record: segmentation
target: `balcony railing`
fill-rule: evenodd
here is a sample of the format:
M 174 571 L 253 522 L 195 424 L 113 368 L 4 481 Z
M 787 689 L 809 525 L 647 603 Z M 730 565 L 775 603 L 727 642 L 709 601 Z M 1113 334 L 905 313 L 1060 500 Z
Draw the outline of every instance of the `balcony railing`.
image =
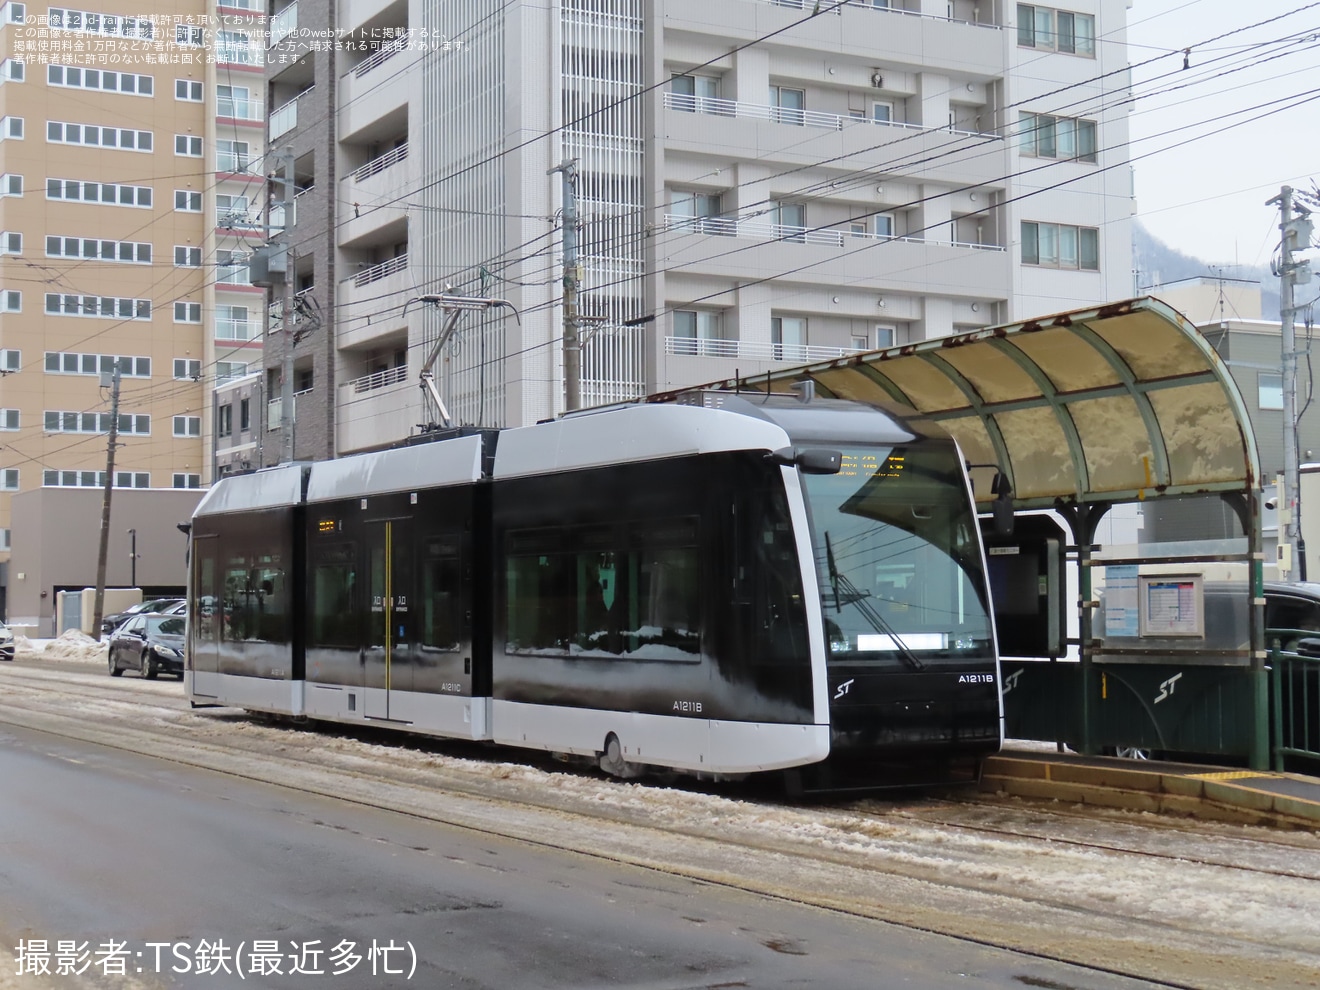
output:
M 286 37 L 298 28 L 298 3 L 294 2 L 269 19 L 268 30 L 268 47 L 272 47 L 280 43 Z
M 222 97 L 217 97 L 217 116 L 242 120 L 250 120 L 255 121 L 264 119 L 265 107 L 264 102 L 258 99 Z
M 408 48 L 409 40 L 408 35 L 404 34 L 389 44 L 384 46 L 353 68 L 353 78 L 360 78 L 369 73 L 400 52 Z
M 216 167 L 218 172 L 237 173 L 245 171 L 251 159 L 247 151 L 238 152 L 234 151 L 216 150 Z
M 684 337 L 665 337 L 666 353 L 672 355 L 723 358 L 738 358 L 748 360 L 802 362 L 830 360 L 862 352 L 854 348 L 833 347 L 799 344 L 780 344 L 768 342 Z
M 226 319 L 216 318 L 215 323 L 215 339 L 233 341 L 248 341 L 256 339 L 260 336 L 260 325 L 257 321 Z
M 355 394 L 377 390 L 406 380 L 408 370 L 406 364 L 396 367 L 382 370 L 347 382 L 343 385 Z
M 1002 137 L 994 133 L 963 130 L 947 126 L 934 127 L 913 123 L 879 120 L 861 116 L 846 116 L 818 111 L 747 103 L 731 100 L 671 92 L 664 92 L 664 108 L 685 112 L 762 120 L 779 123 L 823 129 L 840 130 L 852 125 L 873 126 L 921 131 L 943 131 L 955 134 L 998 140 Z
M 264 55 L 259 49 L 238 44 L 222 44 L 215 47 L 216 62 L 226 64 L 261 66 L 264 62 Z
M 408 255 L 405 253 L 373 266 L 364 270 L 352 278 L 354 286 L 361 287 L 387 277 L 397 272 L 406 270 L 408 266 Z
M 998 245 L 951 241 L 920 237 L 881 235 L 867 232 L 833 229 L 819 229 L 770 223 L 760 219 L 743 219 L 719 217 L 697 217 L 665 214 L 666 229 L 721 236 L 840 246 L 866 240 L 889 241 L 947 246 L 1001 252 L 1006 249 Z
M 291 100 L 271 111 L 269 125 L 270 138 L 273 139 L 288 132 L 298 125 L 298 104 L 302 97 L 316 88 L 312 86 L 301 92 Z
M 408 144 L 405 142 L 392 150 L 364 164 L 350 174 L 351 179 L 356 182 L 360 182 L 377 174 L 394 165 L 407 159 L 408 155 Z
M 269 400 L 267 414 L 267 430 L 279 429 L 282 425 L 283 419 L 283 409 L 282 396 Z M 296 408 L 298 398 L 313 392 L 314 388 L 293 392 L 292 414 L 291 418 L 296 422 Z
M 217 272 L 215 281 L 217 285 L 238 285 L 251 286 L 250 268 L 246 264 L 239 266 L 226 266 L 220 263 L 217 267 Z
M 891 5 L 889 0 L 844 0 L 844 6 L 859 7 L 879 12 L 905 15 L 949 22 L 970 24 L 974 26 L 1001 30 L 1000 25 L 979 21 L 969 21 L 963 18 L 959 18 L 908 10 Z M 772 5 L 799 9 L 805 9 L 814 4 L 815 0 L 768 0 Z

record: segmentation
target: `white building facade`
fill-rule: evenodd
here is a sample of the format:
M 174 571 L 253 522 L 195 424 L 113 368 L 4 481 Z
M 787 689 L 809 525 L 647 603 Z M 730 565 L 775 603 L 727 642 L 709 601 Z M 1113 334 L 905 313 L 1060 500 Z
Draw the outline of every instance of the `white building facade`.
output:
M 298 144 L 300 131 L 334 126 L 334 154 L 299 179 L 304 186 L 331 187 L 312 220 L 334 231 L 333 284 L 316 286 L 328 335 L 316 387 L 334 388 L 334 400 L 316 405 L 325 424 L 298 424 L 299 435 L 332 436 L 335 455 L 388 445 L 438 417 L 417 383 L 444 317 L 417 297 L 440 292 L 504 298 L 516 309 L 465 314 L 430 370 L 455 422 L 516 427 L 563 411 L 563 178 L 555 166 L 575 162 L 584 406 L 1125 298 L 1131 294 L 1131 181 L 1127 147 L 1126 4 L 1121 0 L 1075 0 L 1066 8 L 983 0 L 822 0 L 557 0 L 549 5 L 483 0 L 376 0 L 370 3 L 301 0 L 276 18 L 329 25 L 349 45 L 335 54 L 329 81 L 308 75 L 313 59 L 282 58 L 268 67 L 272 104 L 329 107 L 271 135 L 273 145 Z

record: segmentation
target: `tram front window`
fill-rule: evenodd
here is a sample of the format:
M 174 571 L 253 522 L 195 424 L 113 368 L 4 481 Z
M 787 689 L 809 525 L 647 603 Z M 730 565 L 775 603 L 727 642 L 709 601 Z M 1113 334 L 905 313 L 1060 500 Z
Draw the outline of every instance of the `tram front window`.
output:
M 991 652 L 991 629 L 977 523 L 954 445 L 939 442 L 892 448 L 846 447 L 838 474 L 803 476 L 811 518 L 812 539 L 830 654 L 832 659 L 905 661 L 916 668 L 933 659 Z

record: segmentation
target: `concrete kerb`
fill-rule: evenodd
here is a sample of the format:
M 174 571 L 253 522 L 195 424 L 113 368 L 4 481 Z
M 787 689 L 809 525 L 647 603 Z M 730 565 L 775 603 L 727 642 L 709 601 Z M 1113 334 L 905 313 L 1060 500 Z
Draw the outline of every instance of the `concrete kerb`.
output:
M 1072 803 L 1237 823 L 1313 829 L 1320 827 L 1320 781 L 1308 777 L 1177 764 L 1134 765 L 1129 761 L 1101 758 L 1040 757 L 1002 754 L 984 761 L 981 784 L 982 792 L 1036 800 L 1054 800 Z M 1252 784 L 1287 778 L 1315 788 L 1315 798 L 1276 793 Z

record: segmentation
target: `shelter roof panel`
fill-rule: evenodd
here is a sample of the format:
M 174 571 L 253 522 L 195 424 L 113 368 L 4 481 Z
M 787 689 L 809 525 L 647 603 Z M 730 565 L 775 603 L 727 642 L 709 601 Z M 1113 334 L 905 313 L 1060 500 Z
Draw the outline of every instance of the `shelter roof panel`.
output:
M 1117 385 L 1120 379 L 1115 369 L 1091 347 L 1089 355 L 1086 349 L 1080 348 L 1078 335 L 1068 328 L 1050 328 L 1034 332 L 1025 332 L 1008 338 L 1012 344 L 1039 366 L 1061 393 Z
M 939 355 L 961 374 L 976 390 L 984 401 L 991 403 L 1021 400 L 1039 394 L 1039 388 L 1023 368 L 1008 354 L 992 348 L 977 347 L 973 348 L 948 348 Z
M 1232 481 L 1241 477 L 1244 469 L 1240 426 L 1226 400 L 1225 391 L 1221 383 L 1212 382 L 1148 393 L 1160 425 L 1168 451 L 1173 483 L 1182 487 Z
M 1136 401 L 1131 396 L 1122 395 L 1069 403 L 1067 408 L 1076 426 L 1085 455 L 1088 476 L 1094 480 L 1092 487 L 1097 490 L 1118 491 L 1153 487 L 1154 453 Z
M 1148 297 L 843 358 L 707 387 L 786 391 L 791 382 L 810 379 L 826 394 L 876 403 L 902 402 L 944 426 L 959 442 L 972 464 L 995 464 L 1011 481 L 1017 508 L 1080 502 L 1103 502 L 1200 492 L 1253 491 L 1261 482 L 1255 440 L 1241 395 L 1218 354 L 1192 325 L 1164 303 Z M 973 471 L 975 496 L 982 505 L 992 500 L 992 469 Z M 664 402 L 672 393 L 651 397 Z

